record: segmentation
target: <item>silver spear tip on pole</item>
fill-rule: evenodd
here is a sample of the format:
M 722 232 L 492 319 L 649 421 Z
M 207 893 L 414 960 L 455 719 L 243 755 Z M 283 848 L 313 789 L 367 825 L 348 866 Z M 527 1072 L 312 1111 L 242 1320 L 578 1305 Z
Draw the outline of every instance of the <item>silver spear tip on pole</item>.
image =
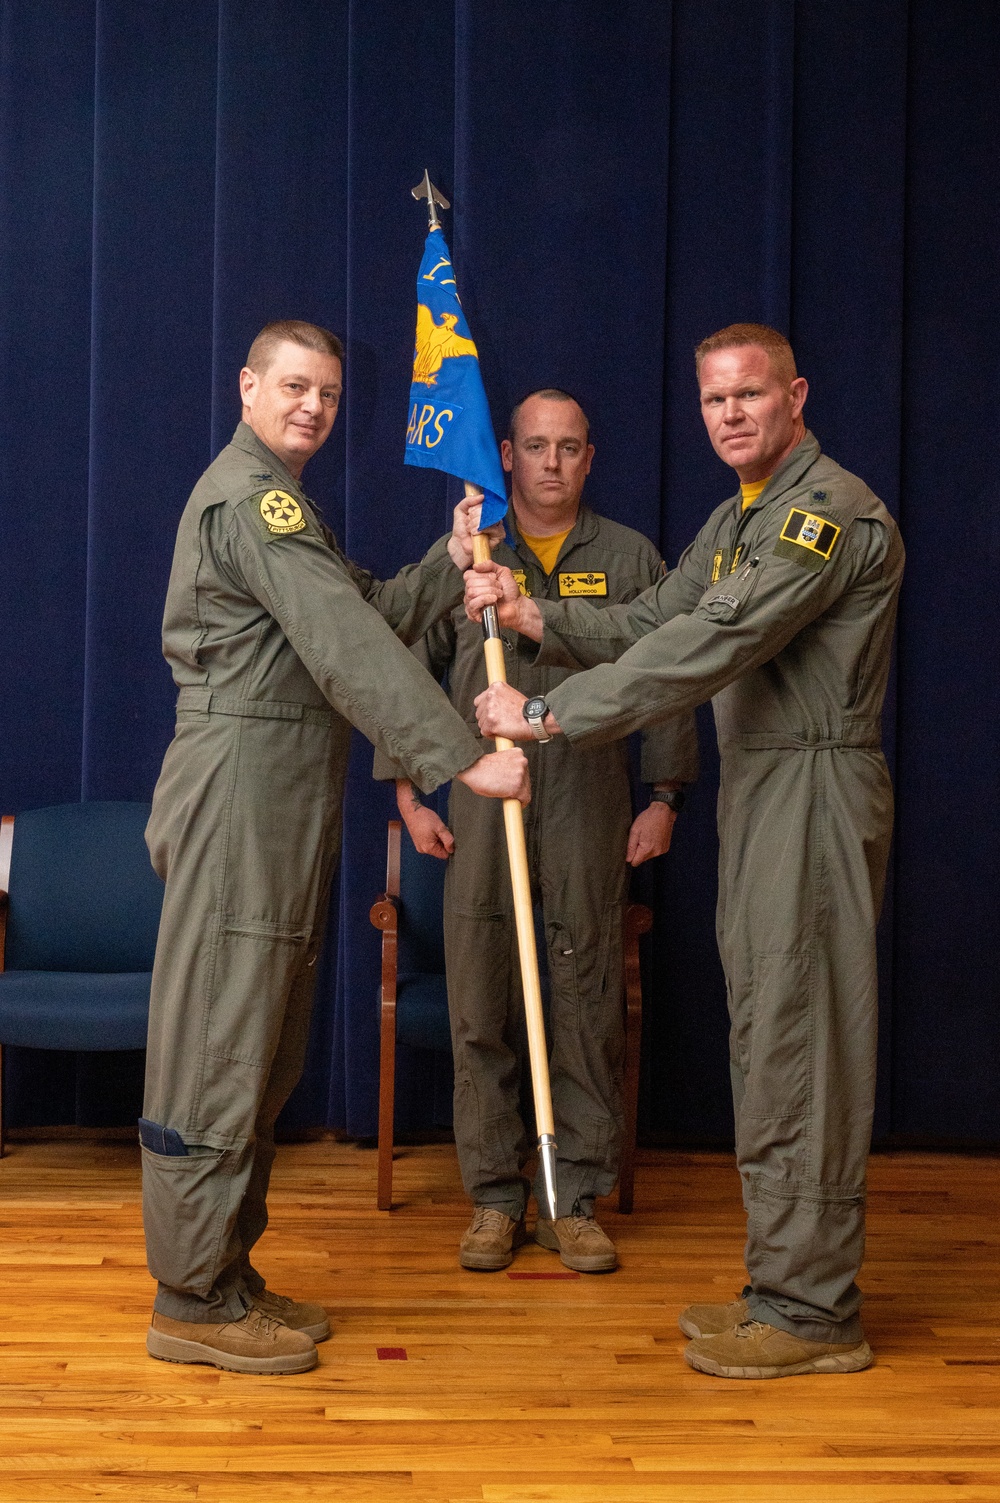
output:
M 554 1222 L 557 1218 L 556 1169 L 556 1153 L 557 1145 L 553 1135 L 543 1134 L 539 1137 L 538 1148 L 543 1176 L 543 1180 L 549 1218 Z
M 429 173 L 426 169 L 423 178 L 411 191 L 413 198 L 417 200 L 426 199 L 428 204 L 429 230 L 440 229 L 440 222 L 437 212 L 437 206 L 447 210 L 451 207 L 450 203 L 433 184 L 429 177 Z

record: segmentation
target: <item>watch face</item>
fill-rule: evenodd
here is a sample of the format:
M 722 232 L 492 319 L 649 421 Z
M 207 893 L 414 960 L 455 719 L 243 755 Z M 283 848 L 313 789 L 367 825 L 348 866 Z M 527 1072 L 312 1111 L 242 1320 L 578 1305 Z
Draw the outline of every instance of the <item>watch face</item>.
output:
M 534 697 L 527 700 L 523 707 L 523 713 L 526 719 L 537 718 L 543 718 L 547 713 L 548 708 L 545 699 L 541 697 Z

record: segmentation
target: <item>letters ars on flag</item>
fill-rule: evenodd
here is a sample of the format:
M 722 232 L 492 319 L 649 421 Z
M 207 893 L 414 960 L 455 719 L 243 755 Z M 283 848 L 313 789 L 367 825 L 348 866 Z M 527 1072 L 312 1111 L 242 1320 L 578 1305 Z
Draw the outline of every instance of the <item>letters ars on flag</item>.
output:
M 485 493 L 480 526 L 484 528 L 502 519 L 507 509 L 503 472 L 481 375 L 477 350 L 460 304 L 449 250 L 440 228 L 429 231 L 417 279 L 417 326 L 405 454 L 405 463 L 440 470 L 476 485 Z

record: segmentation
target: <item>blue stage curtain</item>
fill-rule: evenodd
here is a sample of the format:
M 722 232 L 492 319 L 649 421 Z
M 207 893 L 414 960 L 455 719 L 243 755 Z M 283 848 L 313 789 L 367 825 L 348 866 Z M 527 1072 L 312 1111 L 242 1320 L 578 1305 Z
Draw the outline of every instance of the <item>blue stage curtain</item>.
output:
M 49 0 L 4 0 L 0 10 L 0 451 L 4 537 L 0 555 L 0 803 L 5 811 L 82 798 L 149 798 L 172 725 L 173 688 L 159 652 L 159 624 L 176 522 L 193 482 L 237 421 L 236 375 L 254 332 L 275 316 L 314 318 L 347 336 L 347 401 L 333 438 L 305 478 L 352 557 L 385 575 L 416 556 L 446 526 L 455 483 L 401 464 L 414 315 L 413 283 L 426 221 L 408 191 L 426 168 L 456 206 L 445 219 L 498 430 L 525 389 L 552 383 L 577 392 L 594 422 L 593 504 L 656 538 L 670 563 L 732 483 L 704 439 L 691 367 L 694 343 L 728 321 L 759 318 L 789 331 L 811 388 L 808 419 L 830 454 L 865 477 L 901 520 L 910 553 L 895 677 L 885 725 L 898 788 L 897 840 L 882 939 L 883 1029 L 878 1125 L 882 1140 L 1000 1141 L 996 784 L 1000 681 L 990 608 L 998 554 L 989 454 L 997 387 L 1000 10 L 989 0 L 765 0 L 749 9 L 718 0 L 385 1 L 374 7 L 337 0 Z M 677 828 L 674 853 L 640 878 L 658 913 L 648 976 L 643 1130 L 654 1136 L 717 1142 L 731 1133 L 724 989 L 714 943 L 714 750 L 706 714 L 705 774 Z M 388 790 L 370 783 L 370 749 L 357 737 L 351 764 L 342 871 L 331 913 L 307 1073 L 285 1120 L 372 1135 L 376 1119 L 378 938 L 366 915 L 383 879 Z M 129 1121 L 136 1116 L 140 1061 L 9 1055 L 10 1124 Z M 410 1122 L 441 1117 L 425 1060 L 403 1061 Z

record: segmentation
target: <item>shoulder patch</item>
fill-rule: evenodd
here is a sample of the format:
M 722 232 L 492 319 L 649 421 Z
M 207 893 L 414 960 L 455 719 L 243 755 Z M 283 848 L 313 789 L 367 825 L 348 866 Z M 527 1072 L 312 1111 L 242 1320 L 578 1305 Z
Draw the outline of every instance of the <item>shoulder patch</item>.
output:
M 558 577 L 559 581 L 559 593 L 561 597 L 580 596 L 607 596 L 607 577 L 605 572 L 588 571 L 579 573 L 561 572 Z
M 307 524 L 299 502 L 287 491 L 272 489 L 252 499 L 256 502 L 259 514 L 268 532 L 273 535 L 282 535 L 293 534 L 305 529 Z
M 792 560 L 812 571 L 819 572 L 827 563 L 842 531 L 841 527 L 830 520 L 793 507 L 787 517 L 773 551 L 775 555 Z

